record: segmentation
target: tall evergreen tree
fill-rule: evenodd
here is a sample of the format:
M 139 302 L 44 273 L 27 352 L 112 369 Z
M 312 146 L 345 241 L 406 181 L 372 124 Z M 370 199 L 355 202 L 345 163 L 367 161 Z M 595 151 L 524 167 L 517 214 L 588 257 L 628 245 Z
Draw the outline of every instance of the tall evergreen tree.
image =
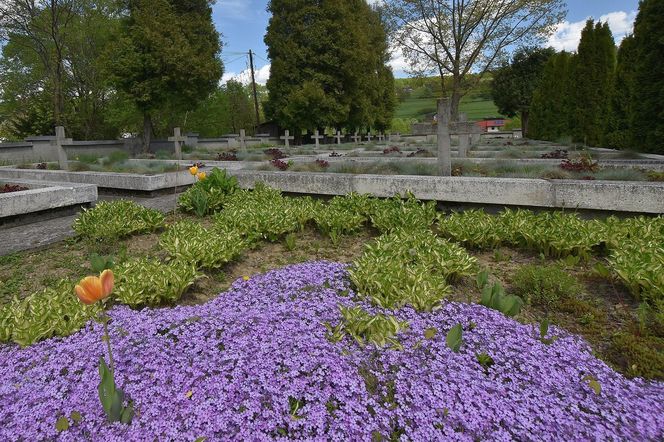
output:
M 528 137 L 528 126 L 531 104 L 534 92 L 540 82 L 544 69 L 549 58 L 556 53 L 552 48 L 522 48 L 515 53 L 511 64 L 502 67 L 494 73 L 492 84 L 492 96 L 501 114 L 511 117 L 518 115 L 521 117 L 523 135 Z
M 612 79 L 611 93 L 605 135 L 602 145 L 606 147 L 621 149 L 631 149 L 633 144 L 631 126 L 631 118 L 635 83 L 634 78 L 634 69 L 636 61 L 635 40 L 633 36 L 629 36 L 623 39 L 618 52 L 616 69 Z
M 636 19 L 634 31 L 635 60 L 634 67 L 634 91 L 631 121 L 634 147 L 642 151 L 664 154 L 664 56 L 664 2 L 660 0 L 641 0 L 640 9 Z
M 608 114 L 611 79 L 615 68 L 615 44 L 608 23 L 595 23 L 589 19 L 582 33 L 578 49 L 577 62 L 575 68 L 575 91 L 574 96 L 575 102 L 574 123 L 572 134 L 575 140 L 584 142 L 593 146 L 597 146 L 601 143 L 606 120 Z
M 143 141 L 145 150 L 149 149 L 152 130 L 152 114 L 165 106 L 177 111 L 192 109 L 216 89 L 223 70 L 221 62 L 218 56 L 221 50 L 220 36 L 212 24 L 211 0 L 130 0 L 126 3 L 124 31 L 112 50 L 109 66 L 116 87 L 130 97 L 143 115 Z
M 544 68 L 539 86 L 533 93 L 530 112 L 529 134 L 531 138 L 555 141 L 564 136 L 569 134 L 571 117 L 570 116 L 570 101 L 571 72 L 574 62 L 574 56 L 564 51 L 550 57 Z
M 270 78 L 267 84 L 269 96 L 265 109 L 267 118 L 273 119 L 279 124 L 292 130 L 323 128 L 328 126 L 341 127 L 367 127 L 391 119 L 391 108 L 383 104 L 379 98 L 385 96 L 387 89 L 393 95 L 393 86 L 389 69 L 385 67 L 387 48 L 385 32 L 377 14 L 371 10 L 364 0 L 271 0 L 268 7 L 272 14 L 265 39 L 272 65 Z

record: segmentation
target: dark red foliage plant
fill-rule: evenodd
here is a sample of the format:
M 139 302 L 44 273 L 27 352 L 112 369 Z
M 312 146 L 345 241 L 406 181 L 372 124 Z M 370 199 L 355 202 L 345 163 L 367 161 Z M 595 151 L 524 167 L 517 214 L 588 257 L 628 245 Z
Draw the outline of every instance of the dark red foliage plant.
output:
M 279 149 L 275 148 L 271 148 L 264 151 L 265 155 L 272 158 L 274 160 L 278 160 L 288 157 Z
M 285 162 L 279 159 L 274 159 L 269 162 L 274 166 L 274 167 L 282 171 L 286 171 L 290 166 L 290 163 Z
M 0 193 L 7 193 L 18 192 L 28 190 L 28 189 L 29 188 L 18 185 L 8 184 L 3 185 L 5 186 L 0 187 Z

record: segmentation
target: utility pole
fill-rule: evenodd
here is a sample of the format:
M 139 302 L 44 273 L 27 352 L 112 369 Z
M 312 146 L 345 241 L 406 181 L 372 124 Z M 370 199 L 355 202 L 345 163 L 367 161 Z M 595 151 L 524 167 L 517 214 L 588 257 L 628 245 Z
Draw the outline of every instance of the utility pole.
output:
M 250 68 L 253 93 L 255 109 L 256 127 L 257 129 L 260 122 L 258 102 L 257 92 L 255 79 L 255 75 L 253 57 L 253 53 L 251 49 L 249 51 Z

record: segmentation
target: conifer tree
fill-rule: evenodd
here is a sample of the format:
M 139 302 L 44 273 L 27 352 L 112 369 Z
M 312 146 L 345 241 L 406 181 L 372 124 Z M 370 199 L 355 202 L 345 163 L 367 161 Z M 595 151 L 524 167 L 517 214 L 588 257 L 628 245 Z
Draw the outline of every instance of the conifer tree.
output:
M 573 55 L 563 51 L 550 57 L 544 68 L 539 85 L 533 94 L 530 112 L 529 134 L 531 138 L 555 141 L 564 136 L 569 134 L 570 110 L 570 73 L 573 63 Z
M 575 84 L 574 102 L 575 106 L 572 133 L 575 140 L 597 147 L 602 142 L 609 106 L 609 95 L 611 80 L 615 66 L 615 45 L 608 23 L 595 23 L 589 19 L 582 33 L 580 44 L 578 48 L 577 61 L 574 74 Z
M 634 34 L 635 57 L 634 70 L 634 91 L 631 116 L 631 126 L 635 149 L 643 151 L 664 154 L 664 6 L 664 2 L 660 0 L 641 0 L 640 9 L 635 23 Z
M 634 37 L 630 36 L 623 39 L 618 52 L 616 69 L 612 79 L 611 93 L 609 105 L 609 112 L 607 116 L 605 136 L 602 145 L 605 147 L 621 149 L 631 149 L 633 143 L 632 139 L 631 122 L 634 88 L 634 68 L 636 60 Z

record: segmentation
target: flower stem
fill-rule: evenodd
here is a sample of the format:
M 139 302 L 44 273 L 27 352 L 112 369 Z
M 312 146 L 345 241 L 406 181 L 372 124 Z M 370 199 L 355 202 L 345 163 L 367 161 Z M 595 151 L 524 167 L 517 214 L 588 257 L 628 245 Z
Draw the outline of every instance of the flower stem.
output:
M 114 363 L 109 333 L 108 328 L 109 317 L 104 311 L 103 313 L 104 339 L 106 341 L 109 357 L 109 362 L 111 374 L 114 375 Z

